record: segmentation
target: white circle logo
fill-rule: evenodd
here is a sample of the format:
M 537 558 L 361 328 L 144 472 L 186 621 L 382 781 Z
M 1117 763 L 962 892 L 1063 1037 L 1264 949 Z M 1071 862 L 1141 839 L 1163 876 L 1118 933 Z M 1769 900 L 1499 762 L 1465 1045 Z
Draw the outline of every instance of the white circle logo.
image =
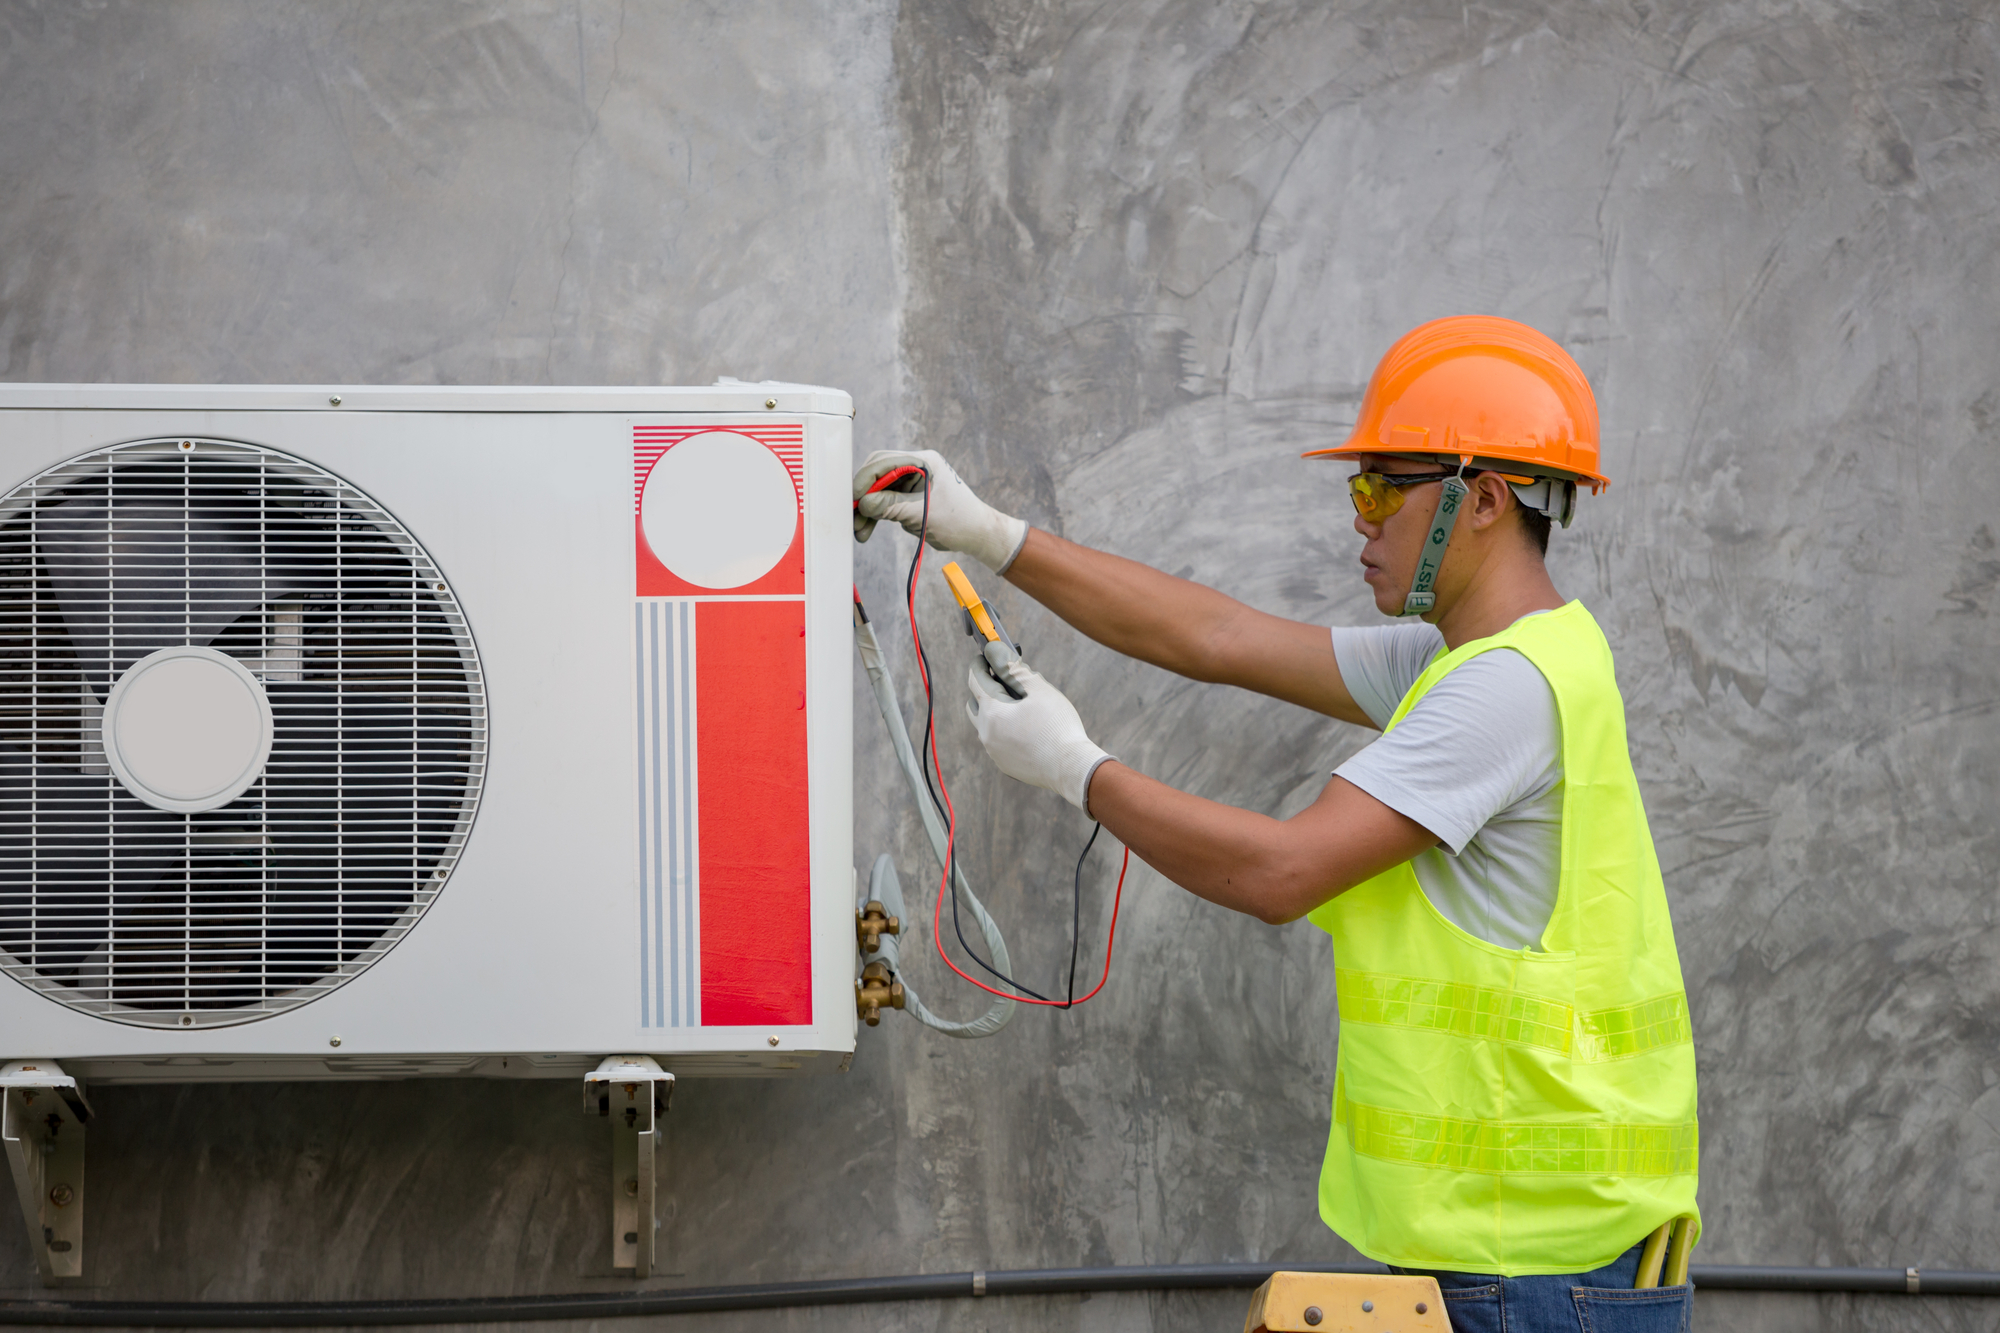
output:
M 667 450 L 649 471 L 641 497 L 641 525 L 648 546 L 659 561 L 678 578 L 697 587 L 720 590 L 744 586 L 768 574 L 790 549 L 798 523 L 799 501 L 790 474 L 770 448 L 746 436 L 728 431 L 712 431 L 690 437 Z
M 159 809 L 186 813 L 218 808 L 236 799 L 257 779 L 269 757 L 273 739 L 273 713 L 258 678 L 236 660 L 211 648 L 188 646 L 160 650 L 132 665 L 113 686 L 103 710 L 102 739 L 106 760 L 126 788 L 142 802 Z

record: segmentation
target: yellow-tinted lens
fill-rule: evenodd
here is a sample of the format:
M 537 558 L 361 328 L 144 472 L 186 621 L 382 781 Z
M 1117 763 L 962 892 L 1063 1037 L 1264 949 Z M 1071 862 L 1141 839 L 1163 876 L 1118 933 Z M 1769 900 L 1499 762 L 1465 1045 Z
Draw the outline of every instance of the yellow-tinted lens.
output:
M 1357 512 L 1369 522 L 1380 522 L 1397 512 L 1403 502 L 1402 489 L 1391 484 L 1383 474 L 1372 472 L 1362 472 L 1350 477 L 1350 493 Z

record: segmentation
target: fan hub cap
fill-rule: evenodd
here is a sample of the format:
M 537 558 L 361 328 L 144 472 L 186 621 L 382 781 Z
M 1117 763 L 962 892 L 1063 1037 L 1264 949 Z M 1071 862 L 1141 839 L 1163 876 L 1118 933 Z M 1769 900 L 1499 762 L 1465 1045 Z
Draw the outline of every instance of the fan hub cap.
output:
M 215 809 L 234 801 L 256 781 L 269 758 L 274 734 L 272 709 L 261 682 L 237 660 L 212 648 L 187 646 L 160 650 L 136 662 L 114 685 L 105 705 L 102 728 L 105 759 L 126 789 L 139 800 L 164 811 L 193 812 Z

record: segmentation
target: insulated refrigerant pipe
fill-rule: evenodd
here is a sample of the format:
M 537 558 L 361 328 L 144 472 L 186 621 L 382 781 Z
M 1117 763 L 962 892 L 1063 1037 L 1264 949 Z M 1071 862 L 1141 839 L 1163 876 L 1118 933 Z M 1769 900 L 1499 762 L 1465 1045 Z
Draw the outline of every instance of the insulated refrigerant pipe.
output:
M 1380 1272 L 1376 1265 L 1225 1263 L 1218 1264 L 969 1272 L 609 1293 L 415 1300 L 294 1302 L 161 1302 L 0 1300 L 0 1324 L 156 1328 L 215 1327 L 352 1327 L 618 1318 L 880 1302 L 1081 1293 L 1254 1288 L 1276 1271 Z M 1896 1269 L 1696 1265 L 1690 1274 L 1697 1289 L 1819 1293 L 2000 1296 L 2000 1272 Z
M 956 857 L 948 857 L 947 830 L 928 794 L 920 758 L 911 742 L 887 663 L 857 595 L 853 608 L 856 645 L 887 730 L 899 768 L 903 773 L 939 865 L 951 864 L 951 872 L 968 910 L 987 945 L 995 969 L 1010 976 L 1014 968 L 1001 930 L 972 890 Z M 891 935 L 880 939 L 882 952 L 904 987 L 908 1012 L 924 1025 L 946 1036 L 968 1039 L 989 1037 L 1006 1026 L 1017 1007 L 1013 999 L 995 995 L 982 1015 L 966 1021 L 945 1020 L 928 1009 L 900 969 L 899 942 Z M 870 896 L 884 898 L 892 915 L 904 915 L 892 859 L 885 856 L 879 860 L 871 877 Z

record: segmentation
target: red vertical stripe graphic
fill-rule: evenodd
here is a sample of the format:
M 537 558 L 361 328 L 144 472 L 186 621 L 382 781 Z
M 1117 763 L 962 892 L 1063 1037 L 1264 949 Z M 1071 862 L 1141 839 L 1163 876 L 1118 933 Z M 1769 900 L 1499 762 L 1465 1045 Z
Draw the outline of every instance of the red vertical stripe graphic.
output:
M 705 602 L 696 607 L 698 695 L 701 1022 L 705 1026 L 808 1024 L 812 1021 L 805 673 L 802 603 L 786 602 Z

